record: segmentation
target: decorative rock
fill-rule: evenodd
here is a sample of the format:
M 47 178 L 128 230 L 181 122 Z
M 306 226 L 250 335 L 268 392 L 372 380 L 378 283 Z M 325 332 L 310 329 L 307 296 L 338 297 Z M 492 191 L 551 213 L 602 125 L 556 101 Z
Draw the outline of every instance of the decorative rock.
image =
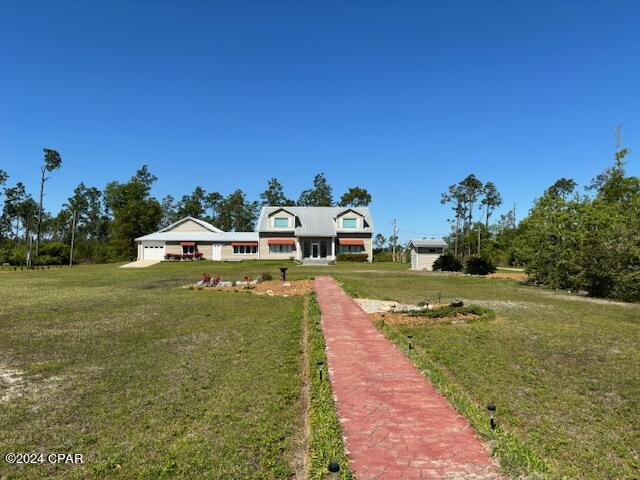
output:
M 458 298 L 456 298 L 448 305 L 451 307 L 463 307 L 464 305 L 464 303 L 462 299 Z

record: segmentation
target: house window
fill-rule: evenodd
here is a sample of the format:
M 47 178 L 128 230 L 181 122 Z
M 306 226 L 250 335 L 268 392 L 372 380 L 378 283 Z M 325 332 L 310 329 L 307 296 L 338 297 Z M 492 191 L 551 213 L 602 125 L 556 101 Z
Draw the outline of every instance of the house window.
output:
M 353 218 L 345 218 L 342 220 L 342 224 L 343 228 L 357 228 L 357 219 Z
M 182 253 L 185 254 L 193 254 L 197 252 L 197 246 L 189 246 L 183 245 L 182 248 Z
M 362 245 L 340 245 L 340 248 L 339 253 L 363 253 L 364 251 L 364 246 Z
M 292 253 L 294 250 L 294 245 L 290 244 L 271 244 L 273 245 L 269 245 L 269 253 L 275 254 L 280 253 Z
M 278 217 L 274 218 L 274 227 L 277 228 L 288 228 L 289 226 L 289 219 L 286 217 Z
M 257 253 L 257 246 L 255 245 L 250 246 L 240 245 L 236 245 L 234 246 L 233 247 L 233 253 L 236 254 L 242 255 L 255 254 Z

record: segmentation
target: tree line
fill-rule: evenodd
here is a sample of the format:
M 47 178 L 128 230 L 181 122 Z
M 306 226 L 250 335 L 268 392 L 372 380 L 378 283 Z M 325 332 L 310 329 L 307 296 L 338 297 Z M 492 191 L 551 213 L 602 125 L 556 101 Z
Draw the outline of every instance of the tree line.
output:
M 629 301 L 640 301 L 640 178 L 626 174 L 626 160 L 630 151 L 622 146 L 620 132 L 616 131 L 617 141 L 613 164 L 595 177 L 581 192 L 576 181 L 570 178 L 560 178 L 550 186 L 534 202 L 526 217 L 517 224 L 515 216 L 515 207 L 499 217 L 496 223 L 489 222 L 493 213 L 502 203 L 502 197 L 493 182 L 481 183 L 474 174 L 451 186 L 442 195 L 442 202 L 452 205 L 451 234 L 446 237 L 450 253 L 460 260 L 476 255 L 496 264 L 507 266 L 524 266 L 530 281 L 554 288 L 586 293 L 591 296 L 617 298 Z M 479 215 L 474 217 L 474 206 Z
M 128 260 L 137 256 L 134 239 L 167 226 L 184 217 L 191 216 L 208 221 L 225 231 L 253 231 L 261 206 L 368 206 L 372 196 L 362 187 L 350 187 L 335 203 L 332 187 L 323 173 L 318 173 L 314 178 L 312 187 L 301 192 L 296 202 L 285 195 L 282 183 L 277 178 L 271 178 L 258 200 L 250 200 L 242 189 L 237 189 L 226 196 L 216 191 L 209 192 L 197 185 L 191 194 L 182 195 L 178 200 L 170 194 L 159 200 L 150 194 L 157 177 L 144 165 L 126 182 L 111 181 L 102 189 L 80 183 L 56 214 L 47 211 L 43 204 L 46 183 L 62 165 L 62 157 L 55 149 L 44 149 L 43 162 L 40 169 L 40 186 L 37 203 L 21 181 L 9 186 L 10 176 L 0 169 L 0 200 L 2 204 L 2 214 L 0 218 L 0 262 L 24 266 L 30 256 L 33 264 L 59 264 L 68 262 L 72 234 L 74 238 L 74 259 L 80 262 L 104 262 Z

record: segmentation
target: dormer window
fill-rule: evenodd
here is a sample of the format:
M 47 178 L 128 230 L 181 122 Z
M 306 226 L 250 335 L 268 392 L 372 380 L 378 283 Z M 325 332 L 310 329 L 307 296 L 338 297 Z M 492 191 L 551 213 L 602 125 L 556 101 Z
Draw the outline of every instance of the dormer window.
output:
M 342 227 L 345 228 L 357 228 L 357 223 L 358 223 L 356 218 L 343 218 L 342 221 Z
M 274 227 L 277 228 L 288 228 L 289 226 L 289 218 L 287 217 L 275 217 L 274 220 Z

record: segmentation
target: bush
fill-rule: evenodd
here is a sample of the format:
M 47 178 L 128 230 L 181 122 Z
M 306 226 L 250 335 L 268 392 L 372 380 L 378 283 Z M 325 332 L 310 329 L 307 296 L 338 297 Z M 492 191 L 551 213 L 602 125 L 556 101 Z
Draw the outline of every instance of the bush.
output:
M 485 275 L 493 273 L 496 271 L 496 267 L 491 260 L 480 256 L 471 256 L 466 260 L 464 268 L 464 272 L 468 274 L 479 275 Z
M 263 281 L 267 281 L 272 280 L 273 277 L 272 277 L 271 273 L 267 272 L 263 272 L 260 276 L 262 280 Z
M 366 262 L 368 259 L 368 254 L 364 253 L 339 253 L 336 258 L 338 261 L 357 262 Z
M 41 245 L 40 250 L 40 255 L 34 259 L 34 264 L 39 265 L 61 265 L 69 263 L 70 252 L 70 248 L 68 245 L 58 242 L 51 242 Z
M 391 262 L 393 261 L 393 257 L 391 252 L 386 252 L 382 253 L 374 254 L 374 262 Z
M 462 263 L 452 254 L 443 254 L 438 257 L 433 264 L 433 270 L 457 272 L 461 271 L 463 267 Z

